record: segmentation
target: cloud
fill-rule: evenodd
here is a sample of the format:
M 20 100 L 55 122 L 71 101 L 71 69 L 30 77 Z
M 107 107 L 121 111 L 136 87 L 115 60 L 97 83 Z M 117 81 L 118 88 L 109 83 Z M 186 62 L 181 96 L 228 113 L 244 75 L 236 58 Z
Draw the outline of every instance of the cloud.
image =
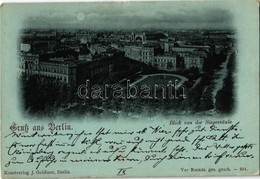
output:
M 32 17 L 27 20 L 28 26 L 32 26 L 42 28 L 78 28 L 101 29 L 118 29 L 116 28 L 125 29 L 148 28 L 199 28 L 197 27 L 210 28 L 229 28 L 232 23 L 232 17 L 229 11 L 226 9 L 214 7 L 203 6 L 199 6 L 196 4 L 188 3 L 179 5 L 172 2 L 130 2 L 126 3 L 114 2 L 112 3 L 86 3 L 86 8 L 74 6 L 76 10 L 65 9 L 61 10 L 57 9 L 51 12 L 41 11 L 42 14 Z M 77 13 L 83 13 L 85 16 L 84 20 L 79 21 L 77 18 Z

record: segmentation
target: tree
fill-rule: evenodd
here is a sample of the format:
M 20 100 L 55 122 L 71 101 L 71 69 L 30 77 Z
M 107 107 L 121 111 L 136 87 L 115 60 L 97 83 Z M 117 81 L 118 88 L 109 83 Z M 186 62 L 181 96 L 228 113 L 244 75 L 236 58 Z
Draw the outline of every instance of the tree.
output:
M 40 77 L 36 75 L 31 75 L 33 76 L 22 76 L 20 80 L 21 82 L 21 90 L 24 107 L 24 110 L 30 109 L 30 113 L 44 113 L 48 114 L 53 113 L 52 109 L 58 108 L 65 100 L 66 102 L 66 98 L 62 98 L 64 97 L 66 87 L 62 85 L 59 81 L 54 78 Z

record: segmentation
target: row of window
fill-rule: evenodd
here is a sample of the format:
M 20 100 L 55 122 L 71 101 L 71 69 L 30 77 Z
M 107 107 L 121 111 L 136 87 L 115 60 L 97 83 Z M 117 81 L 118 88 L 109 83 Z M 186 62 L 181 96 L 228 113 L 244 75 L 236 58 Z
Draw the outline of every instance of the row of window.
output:
M 142 56 L 144 57 L 141 59 L 145 60 L 149 60 L 147 59 L 151 60 L 152 58 L 148 56 Z
M 152 55 L 152 52 L 150 51 L 142 51 L 142 54 L 145 55 Z
M 66 76 L 59 75 L 46 73 L 42 72 L 44 73 L 41 73 L 39 74 L 47 77 L 52 77 L 57 79 L 61 81 L 67 82 L 68 82 L 67 79 L 68 81 L 68 77 Z
M 158 62 L 156 61 L 161 62 L 171 62 L 176 60 L 177 59 L 173 59 L 165 58 L 164 59 L 158 58 L 160 59 L 156 59 L 153 61 Z
M 49 67 L 41 66 L 40 69 L 42 71 L 56 73 L 67 74 L 68 73 L 68 69 L 60 68 Z
M 39 70 L 41 71 L 55 73 L 64 74 L 68 74 L 68 73 L 72 74 L 76 74 L 76 70 L 75 68 L 71 69 L 65 68 L 59 68 L 44 66 L 40 66 L 39 69 L 37 68 L 39 67 L 31 63 L 26 63 L 28 64 L 19 64 L 19 67 L 22 69 L 34 70 Z

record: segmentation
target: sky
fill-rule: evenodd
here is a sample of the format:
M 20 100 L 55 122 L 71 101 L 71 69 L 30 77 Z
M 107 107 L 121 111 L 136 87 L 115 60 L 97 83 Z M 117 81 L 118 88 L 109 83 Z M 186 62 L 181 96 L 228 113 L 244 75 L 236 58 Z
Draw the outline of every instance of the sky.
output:
M 30 13 L 26 19 L 25 23 L 28 28 L 82 28 L 98 30 L 102 29 L 106 30 L 111 29 L 171 29 L 227 29 L 232 28 L 232 13 L 227 9 L 223 3 L 201 2 L 160 2 L 114 2 L 76 3 L 72 4 L 68 3 L 47 5 L 49 4 L 42 5 L 40 4 L 31 6 L 34 12 Z

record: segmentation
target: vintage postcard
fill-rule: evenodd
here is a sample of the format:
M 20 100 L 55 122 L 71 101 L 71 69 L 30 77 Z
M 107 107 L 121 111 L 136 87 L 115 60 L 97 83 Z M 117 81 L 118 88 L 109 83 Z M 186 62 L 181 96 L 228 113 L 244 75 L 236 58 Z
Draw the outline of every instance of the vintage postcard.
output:
M 38 178 L 129 177 L 221 176 L 232 176 L 259 175 L 259 3 L 254 0 L 234 1 L 194 1 L 133 1 L 58 3 L 26 3 L 2 4 L 1 9 L 1 129 L 1 175 L 3 179 Z

